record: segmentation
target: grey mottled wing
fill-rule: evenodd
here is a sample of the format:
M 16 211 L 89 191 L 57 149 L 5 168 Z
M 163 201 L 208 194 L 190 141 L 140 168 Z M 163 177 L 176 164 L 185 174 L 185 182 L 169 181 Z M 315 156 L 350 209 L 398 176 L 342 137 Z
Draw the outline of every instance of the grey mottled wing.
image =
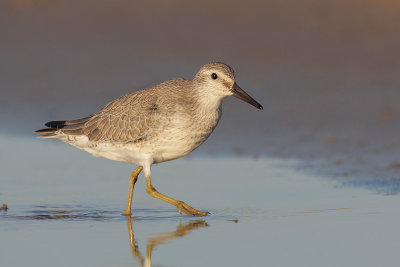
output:
M 108 104 L 98 112 L 87 122 L 83 128 L 83 133 L 88 136 L 89 140 L 94 141 L 125 142 L 138 142 L 146 139 L 148 136 L 153 134 L 157 130 L 156 123 L 159 119 L 161 115 L 157 103 L 157 96 L 150 90 L 141 91 L 123 96 L 113 101 Z

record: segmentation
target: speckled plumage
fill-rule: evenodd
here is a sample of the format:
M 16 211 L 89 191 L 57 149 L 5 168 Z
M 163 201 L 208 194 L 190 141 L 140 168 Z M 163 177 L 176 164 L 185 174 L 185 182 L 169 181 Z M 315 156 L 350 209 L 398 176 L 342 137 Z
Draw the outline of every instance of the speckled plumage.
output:
M 76 120 L 64 121 L 53 121 L 46 124 L 49 128 L 36 131 L 42 134 L 41 138 L 52 138 L 59 139 L 86 151 L 98 157 L 103 157 L 113 160 L 135 164 L 143 167 L 146 177 L 150 177 L 150 168 L 152 164 L 175 159 L 187 155 L 203 143 L 213 131 L 222 115 L 221 107 L 222 99 L 229 95 L 234 95 L 261 109 L 263 107 L 239 88 L 235 82 L 234 71 L 228 66 L 222 63 L 210 63 L 203 66 L 192 80 L 188 80 L 180 78 L 167 81 L 147 89 L 125 95 L 111 102 L 91 116 Z

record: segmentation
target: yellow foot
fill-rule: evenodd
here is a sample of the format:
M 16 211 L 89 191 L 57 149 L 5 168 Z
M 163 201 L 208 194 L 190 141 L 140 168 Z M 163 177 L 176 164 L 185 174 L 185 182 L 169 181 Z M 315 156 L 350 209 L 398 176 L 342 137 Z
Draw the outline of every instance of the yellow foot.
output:
M 181 201 L 178 201 L 177 205 L 176 205 L 178 209 L 179 213 L 183 213 L 190 216 L 206 216 L 211 213 L 208 212 L 205 212 L 197 210 L 193 208 L 185 203 Z
M 124 211 L 122 214 L 122 215 L 127 216 L 131 217 L 129 216 L 131 216 L 131 212 L 129 211 Z

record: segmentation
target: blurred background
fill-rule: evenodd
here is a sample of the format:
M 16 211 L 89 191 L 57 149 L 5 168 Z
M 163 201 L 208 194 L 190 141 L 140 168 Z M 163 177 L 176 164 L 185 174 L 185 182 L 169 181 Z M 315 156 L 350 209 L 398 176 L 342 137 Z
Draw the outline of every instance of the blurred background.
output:
M 211 61 L 221 61 L 235 68 L 237 83 L 264 106 L 263 112 L 237 99 L 229 98 L 223 102 L 224 115 L 213 135 L 193 155 L 238 156 L 292 158 L 300 160 L 299 171 L 312 172 L 328 178 L 334 178 L 346 185 L 361 185 L 385 194 L 394 194 L 400 192 L 400 30 L 400 5 L 399 1 L 355 0 L 215 1 L 189 1 L 67 0 L 5 0 L 0 2 L 0 131 L 4 135 L 34 137 L 33 131 L 42 127 L 45 121 L 80 118 L 95 112 L 108 102 L 126 93 L 144 88 L 175 77 L 192 78 L 201 66 Z

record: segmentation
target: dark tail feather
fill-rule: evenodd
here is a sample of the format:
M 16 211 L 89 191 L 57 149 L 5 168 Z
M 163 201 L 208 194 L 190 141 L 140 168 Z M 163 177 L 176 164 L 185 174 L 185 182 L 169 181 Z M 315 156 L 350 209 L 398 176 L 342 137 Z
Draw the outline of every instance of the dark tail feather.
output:
M 66 121 L 52 121 L 45 123 L 45 126 L 50 127 L 48 128 L 59 129 L 64 128 Z
M 36 130 L 35 133 L 44 134 L 54 133 L 57 129 L 50 128 L 46 128 L 44 129 Z
M 43 134 L 43 135 L 39 137 L 46 138 L 54 138 L 59 134 L 61 133 L 69 135 L 78 135 L 82 134 L 82 129 L 85 124 L 89 121 L 92 116 L 93 115 L 80 119 L 75 120 L 59 121 L 51 121 L 46 123 L 45 126 L 49 127 L 49 128 L 37 130 L 36 133 Z M 57 133 L 56 134 L 57 131 L 61 131 Z
M 56 132 L 60 130 L 58 129 L 51 128 L 47 128 L 45 129 L 41 129 L 34 132 L 42 135 L 38 136 L 40 138 L 57 138 L 57 136 L 59 136 Z
M 45 126 L 50 127 L 48 128 L 60 129 L 64 128 L 66 126 L 75 125 L 79 124 L 80 125 L 85 123 L 91 119 L 92 115 L 89 116 L 81 119 L 72 120 L 60 121 L 51 121 L 46 123 Z

